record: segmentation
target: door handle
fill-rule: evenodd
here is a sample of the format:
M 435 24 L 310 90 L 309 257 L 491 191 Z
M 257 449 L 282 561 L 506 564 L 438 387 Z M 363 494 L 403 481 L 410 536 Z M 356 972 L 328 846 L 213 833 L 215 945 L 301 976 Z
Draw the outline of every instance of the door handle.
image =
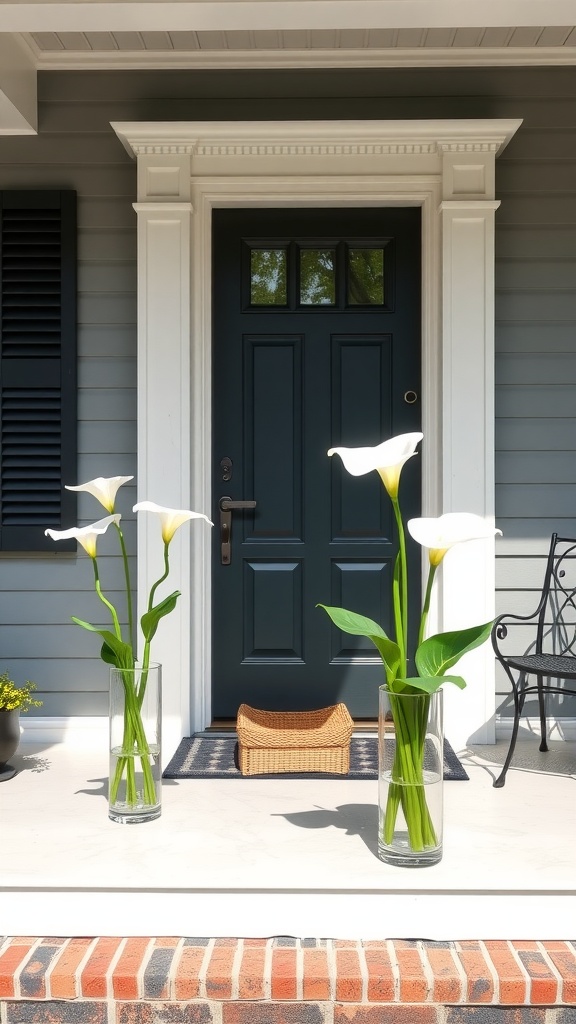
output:
M 220 517 L 221 565 L 229 565 L 231 562 L 231 531 L 232 511 L 237 510 L 254 509 L 256 506 L 256 500 L 233 500 L 228 496 L 222 496 L 219 502 Z

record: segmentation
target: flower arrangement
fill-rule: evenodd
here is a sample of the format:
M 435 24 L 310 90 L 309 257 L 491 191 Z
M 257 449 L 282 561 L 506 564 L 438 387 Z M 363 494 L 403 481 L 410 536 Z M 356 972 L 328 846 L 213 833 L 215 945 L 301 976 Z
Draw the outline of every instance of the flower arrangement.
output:
M 36 685 L 32 682 L 26 681 L 22 687 L 16 687 L 15 683 L 10 678 L 6 671 L 0 675 L 0 711 L 8 711 L 17 710 L 22 713 L 27 712 L 31 707 L 35 707 L 41 706 L 43 702 L 32 697 L 32 691 L 36 690 Z
M 158 799 L 151 764 L 153 754 L 146 739 L 142 711 L 151 664 L 151 644 L 162 618 L 174 610 L 181 592 L 175 591 L 157 602 L 157 590 L 170 574 L 169 547 L 175 533 L 182 524 L 193 519 L 202 519 L 213 525 L 205 515 L 192 511 L 164 507 L 149 501 L 142 501 L 133 506 L 133 512 L 152 513 L 158 517 L 163 545 L 164 571 L 151 586 L 146 609 L 139 622 L 143 640 L 139 675 L 135 674 L 136 663 L 131 581 L 126 546 L 120 523 L 121 515 L 114 510 L 118 489 L 134 477 L 117 476 L 109 478 L 100 477 L 76 486 L 67 486 L 68 490 L 88 493 L 95 497 L 109 514 L 104 518 L 88 526 L 60 531 L 46 529 L 45 533 L 56 541 L 75 537 L 92 560 L 95 592 L 111 617 L 112 629 L 99 628 L 74 616 L 71 620 L 86 630 L 100 635 L 103 641 L 100 652 L 103 661 L 119 670 L 124 690 L 124 713 L 122 745 L 110 783 L 109 801 L 115 804 L 121 782 L 125 782 L 126 804 L 133 807 L 140 803 L 151 806 Z M 127 624 L 123 632 L 118 611 L 102 590 L 97 558 L 97 541 L 111 526 L 115 529 L 124 568 Z M 142 767 L 143 793 L 138 791 L 134 758 L 139 758 Z
M 485 642 L 491 631 L 492 621 L 480 625 L 427 637 L 426 628 L 434 582 L 437 570 L 447 552 L 457 544 L 493 536 L 501 532 L 488 525 L 483 518 L 471 513 L 449 513 L 436 518 L 410 519 L 407 524 L 408 531 L 415 540 L 429 551 L 429 571 L 414 657 L 416 674 L 409 674 L 408 623 L 408 581 L 405 530 L 399 502 L 399 486 L 402 467 L 416 452 L 417 445 L 424 438 L 420 432 L 396 436 L 374 447 L 354 448 L 337 447 L 329 450 L 328 455 L 339 455 L 347 471 L 355 477 L 376 470 L 391 500 L 397 528 L 399 547 L 394 570 L 392 592 L 395 639 L 391 639 L 375 621 L 352 611 L 320 604 L 338 628 L 348 633 L 367 637 L 378 649 L 384 668 L 396 739 L 394 763 L 384 819 L 382 841 L 388 845 L 392 842 L 399 805 L 403 811 L 411 851 L 419 851 L 436 845 L 437 839 L 426 802 L 423 780 L 425 740 L 429 697 L 445 683 L 451 683 L 462 689 L 466 686 L 465 679 L 449 672 L 463 655 Z M 410 713 L 400 698 L 405 695 L 422 695 L 422 701 L 415 702 L 416 711 Z

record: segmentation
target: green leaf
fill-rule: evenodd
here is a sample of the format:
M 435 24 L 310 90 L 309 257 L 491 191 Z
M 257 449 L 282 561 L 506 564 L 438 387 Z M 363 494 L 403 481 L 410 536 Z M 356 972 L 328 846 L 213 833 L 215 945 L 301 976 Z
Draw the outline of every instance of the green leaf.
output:
M 462 630 L 448 632 L 430 637 L 423 642 L 416 652 L 415 661 L 418 671 L 422 677 L 442 675 L 458 661 L 464 654 L 485 642 L 491 633 L 493 621 L 487 623 Z
M 141 626 L 144 637 L 147 642 L 151 641 L 156 632 L 160 619 L 171 612 L 175 607 L 181 592 L 175 591 L 156 606 L 146 612 L 141 619 Z
M 417 677 L 411 677 L 403 680 L 397 679 L 395 684 L 406 684 L 414 688 L 425 692 L 429 694 L 436 692 L 444 683 L 452 683 L 461 689 L 466 688 L 466 682 L 461 676 L 419 676 Z M 392 692 L 403 692 L 398 689 Z
M 337 627 L 343 631 L 355 635 L 366 636 L 377 647 L 384 665 L 388 684 L 392 683 L 396 677 L 401 659 L 400 649 L 396 643 L 389 638 L 379 624 L 367 617 L 345 609 L 319 604 L 315 607 L 320 607 L 324 609 Z
M 119 639 L 110 630 L 97 628 L 88 623 L 73 616 L 72 621 L 89 631 L 99 634 L 105 642 L 101 650 L 101 656 L 105 662 L 116 665 L 121 668 L 129 668 L 133 667 L 134 661 L 132 646 Z M 114 660 L 110 660 L 109 650 Z
M 117 657 L 107 643 L 103 642 L 101 649 L 100 654 L 101 659 L 106 663 L 114 666 L 119 668 Z

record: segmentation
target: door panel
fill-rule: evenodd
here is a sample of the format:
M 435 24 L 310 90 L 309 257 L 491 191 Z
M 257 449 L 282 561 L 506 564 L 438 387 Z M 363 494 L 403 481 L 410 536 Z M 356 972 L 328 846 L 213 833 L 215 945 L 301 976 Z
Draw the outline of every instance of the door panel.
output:
M 377 713 L 377 693 L 383 677 L 381 662 L 370 642 L 337 631 L 316 603 L 341 605 L 371 616 L 391 631 L 391 584 L 396 544 L 391 505 L 376 474 L 352 479 L 338 460 L 326 457 L 329 446 L 373 445 L 394 434 L 420 429 L 420 403 L 406 404 L 403 393 L 420 390 L 420 221 L 418 209 L 338 210 L 219 210 L 214 213 L 214 337 L 213 358 L 214 518 L 218 522 L 220 497 L 256 501 L 256 508 L 232 511 L 230 564 L 222 564 L 219 531 L 214 531 L 213 588 L 213 717 L 234 718 L 241 701 L 270 710 L 305 710 L 344 700 L 354 717 L 373 718 Z M 420 471 L 416 457 L 403 470 L 401 501 L 407 516 L 420 513 Z M 419 603 L 419 554 L 411 551 L 414 562 L 413 615 Z M 225 479 L 220 463 L 225 456 L 232 461 L 231 479 Z

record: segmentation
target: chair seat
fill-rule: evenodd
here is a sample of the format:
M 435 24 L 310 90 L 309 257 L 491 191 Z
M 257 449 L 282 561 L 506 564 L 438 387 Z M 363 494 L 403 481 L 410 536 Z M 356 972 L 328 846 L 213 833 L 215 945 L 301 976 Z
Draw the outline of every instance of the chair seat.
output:
M 557 678 L 576 678 L 576 659 L 568 656 L 545 654 L 536 654 L 532 655 L 506 656 L 505 660 L 513 667 L 522 671 L 542 675 L 546 675 Z

